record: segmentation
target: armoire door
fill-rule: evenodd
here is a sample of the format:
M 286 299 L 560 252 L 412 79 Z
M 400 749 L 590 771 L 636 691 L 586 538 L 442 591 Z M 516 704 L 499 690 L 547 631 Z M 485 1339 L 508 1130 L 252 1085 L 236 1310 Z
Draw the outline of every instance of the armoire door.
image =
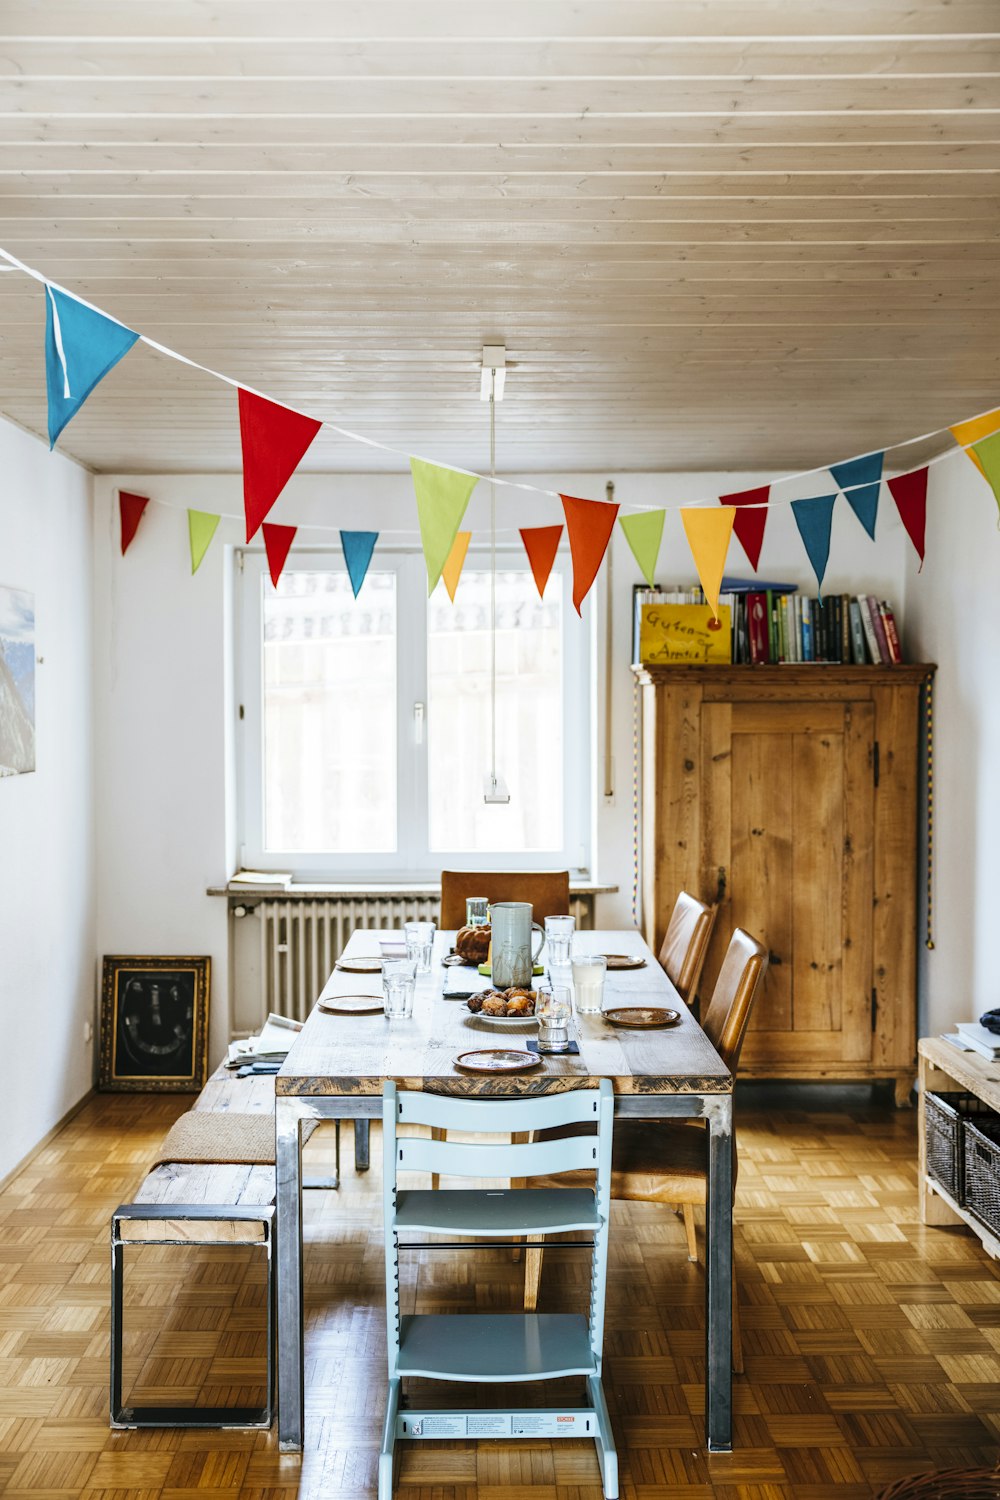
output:
M 730 904 L 717 928 L 708 972 L 715 972 L 732 926 L 744 927 L 768 947 L 771 962 L 744 1046 L 743 1061 L 751 1070 L 755 1060 L 815 1072 L 827 1064 L 866 1062 L 872 1057 L 872 1011 L 874 774 L 873 766 L 874 708 L 870 701 L 764 701 L 703 704 L 703 789 L 702 856 L 706 871 L 723 873 Z

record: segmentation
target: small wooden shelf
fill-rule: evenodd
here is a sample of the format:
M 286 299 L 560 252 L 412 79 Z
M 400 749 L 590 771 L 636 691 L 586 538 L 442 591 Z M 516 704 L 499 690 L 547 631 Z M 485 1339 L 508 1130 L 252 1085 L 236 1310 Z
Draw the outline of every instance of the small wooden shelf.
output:
M 476 1382 L 529 1381 L 575 1375 L 597 1375 L 587 1321 L 581 1314 L 447 1314 L 403 1316 L 400 1321 L 399 1375 Z
M 920 1039 L 918 1044 L 919 1066 L 919 1197 L 922 1223 L 941 1227 L 963 1224 L 974 1232 L 991 1258 L 1000 1259 L 1000 1240 L 969 1211 L 959 1206 L 945 1189 L 926 1173 L 925 1102 L 927 1091 L 953 1091 L 960 1089 L 973 1094 L 1000 1114 L 1000 1061 L 991 1061 L 971 1052 L 963 1052 L 939 1037 Z

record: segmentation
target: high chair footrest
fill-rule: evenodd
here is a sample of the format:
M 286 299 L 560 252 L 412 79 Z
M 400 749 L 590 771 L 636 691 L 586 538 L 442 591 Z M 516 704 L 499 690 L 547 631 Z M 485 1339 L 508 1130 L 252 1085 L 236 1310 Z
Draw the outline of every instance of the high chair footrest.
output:
M 450 1314 L 405 1316 L 400 1319 L 398 1374 L 402 1376 L 422 1375 L 431 1378 L 487 1382 L 536 1380 L 580 1374 L 591 1375 L 598 1373 L 586 1318 L 573 1314 Z

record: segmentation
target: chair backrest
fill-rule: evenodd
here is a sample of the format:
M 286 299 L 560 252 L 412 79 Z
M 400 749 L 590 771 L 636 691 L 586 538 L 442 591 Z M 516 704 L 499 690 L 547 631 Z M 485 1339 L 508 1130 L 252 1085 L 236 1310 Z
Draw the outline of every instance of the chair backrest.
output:
M 485 872 L 444 870 L 441 874 L 441 909 L 439 925 L 442 929 L 458 929 L 466 924 L 465 902 L 468 897 L 484 896 L 492 903 L 504 901 L 523 901 L 532 904 L 534 920 L 541 922 L 546 916 L 569 914 L 569 871 L 545 872 Z
M 718 910 L 717 905 L 706 905 L 683 890 L 678 896 L 658 956 L 658 961 L 686 1004 L 691 1004 L 695 998 Z
M 768 966 L 768 951 L 742 928 L 736 928 L 731 939 L 710 1001 L 701 1023 L 706 1034 L 731 1072 L 736 1073 L 743 1042 L 752 1008 Z
M 399 1089 L 390 1081 L 383 1086 L 383 1143 L 385 1191 L 391 1194 L 401 1171 L 472 1177 L 527 1178 L 585 1169 L 597 1172 L 597 1194 L 610 1187 L 611 1147 L 614 1097 L 610 1081 L 602 1080 L 598 1089 L 574 1090 L 555 1095 L 506 1098 L 457 1098 Z M 469 1142 L 399 1134 L 398 1126 L 419 1125 L 446 1131 L 489 1135 L 540 1132 L 584 1123 L 597 1126 L 597 1133 L 522 1142 L 488 1140 Z

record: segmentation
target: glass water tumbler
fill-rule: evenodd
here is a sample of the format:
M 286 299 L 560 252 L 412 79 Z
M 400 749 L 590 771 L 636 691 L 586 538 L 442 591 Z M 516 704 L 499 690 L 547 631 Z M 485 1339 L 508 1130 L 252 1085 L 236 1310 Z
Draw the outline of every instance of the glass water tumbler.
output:
M 404 924 L 404 930 L 407 958 L 415 960 L 418 974 L 430 973 L 435 927 L 435 923 L 424 921 L 411 921 Z
M 489 898 L 481 897 L 466 898 L 466 926 L 472 927 L 486 925 L 489 921 Z
M 566 965 L 570 962 L 571 944 L 575 929 L 575 917 L 567 915 L 545 917 L 546 958 L 549 967 Z

